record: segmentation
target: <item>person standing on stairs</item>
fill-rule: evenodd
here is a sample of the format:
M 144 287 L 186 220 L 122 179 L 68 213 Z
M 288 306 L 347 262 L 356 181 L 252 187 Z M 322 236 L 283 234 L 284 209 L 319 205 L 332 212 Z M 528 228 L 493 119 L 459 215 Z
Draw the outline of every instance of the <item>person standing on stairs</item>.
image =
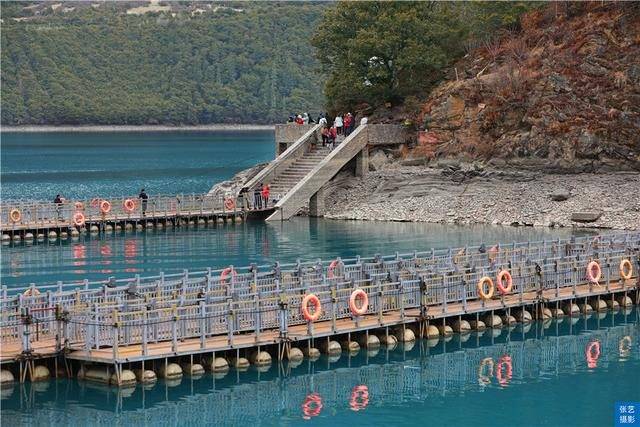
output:
M 342 133 L 343 122 L 342 118 L 340 114 L 339 114 L 335 117 L 334 122 L 334 127 L 336 130 L 338 135 L 341 135 Z

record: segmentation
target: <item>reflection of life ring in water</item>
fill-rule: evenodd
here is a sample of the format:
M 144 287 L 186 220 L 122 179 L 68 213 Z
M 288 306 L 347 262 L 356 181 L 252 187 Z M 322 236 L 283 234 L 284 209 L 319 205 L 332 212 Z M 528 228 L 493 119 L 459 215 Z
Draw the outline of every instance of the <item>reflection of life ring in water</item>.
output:
M 311 418 L 319 415 L 323 407 L 322 400 L 321 396 L 317 393 L 310 393 L 305 399 L 304 403 L 302 404 L 303 418 L 307 420 Z
M 110 246 L 108 245 L 104 245 L 100 247 L 100 252 L 102 256 L 110 256 L 112 255 L 112 251 Z
M 508 355 L 503 355 L 499 360 L 496 369 L 496 377 L 500 386 L 504 387 L 508 385 L 512 377 L 513 373 L 512 362 L 512 358 Z M 504 377 L 503 374 L 503 368 L 504 370 Z
M 491 383 L 491 377 L 493 377 L 494 367 L 494 363 L 492 358 L 488 357 L 481 361 L 480 365 L 478 369 L 478 380 L 480 385 L 487 385 Z
M 585 357 L 587 362 L 587 366 L 592 369 L 597 367 L 597 363 L 601 352 L 600 341 L 591 341 L 587 346 L 585 350 Z
M 619 353 L 620 357 L 624 358 L 629 357 L 631 351 L 632 339 L 629 335 L 622 337 L 619 343 Z
M 358 385 L 353 388 L 349 404 L 351 410 L 356 411 L 364 410 L 368 406 L 369 402 L 369 396 L 368 387 L 365 385 Z
M 137 250 L 137 245 L 135 241 L 133 240 L 129 240 L 131 241 L 125 241 L 124 248 L 124 252 L 125 258 L 132 258 L 136 256 Z

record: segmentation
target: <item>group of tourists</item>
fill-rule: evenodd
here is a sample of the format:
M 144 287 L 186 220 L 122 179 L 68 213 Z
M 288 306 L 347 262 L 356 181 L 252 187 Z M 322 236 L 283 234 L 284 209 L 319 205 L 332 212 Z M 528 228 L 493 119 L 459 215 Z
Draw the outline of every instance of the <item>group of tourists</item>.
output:
M 321 116 L 319 123 L 322 127 L 321 133 L 322 137 L 322 143 L 323 147 L 327 146 L 332 149 L 333 149 L 338 139 L 338 136 L 348 137 L 355 129 L 355 116 L 349 112 L 343 115 L 339 114 L 335 117 L 331 126 L 328 125 L 328 122 L 325 116 Z M 361 124 L 366 124 L 368 119 L 364 116 L 361 120 Z
M 306 124 L 312 124 L 316 123 L 312 116 L 308 113 L 307 112 L 299 114 L 298 113 L 294 113 L 288 117 L 288 123 L 293 123 L 301 125 Z M 321 115 L 320 113 L 319 117 L 323 117 L 322 113 Z
M 271 194 L 271 190 L 269 184 L 261 183 L 253 189 L 253 206 L 251 206 L 251 199 L 250 190 L 246 187 L 242 188 L 239 193 L 238 197 L 241 205 L 244 209 L 251 209 L 255 210 L 260 209 L 265 209 L 269 207 L 269 202 Z

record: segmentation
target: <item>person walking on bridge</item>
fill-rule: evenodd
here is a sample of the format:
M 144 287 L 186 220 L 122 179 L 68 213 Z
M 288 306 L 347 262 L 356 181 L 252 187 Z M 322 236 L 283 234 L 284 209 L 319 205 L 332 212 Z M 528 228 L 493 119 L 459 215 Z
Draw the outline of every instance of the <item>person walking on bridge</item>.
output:
M 270 189 L 269 184 L 264 184 L 264 185 L 262 188 L 262 198 L 264 202 L 264 208 L 267 208 L 268 206 L 269 199 L 270 193 Z
M 145 217 L 146 215 L 147 206 L 148 200 L 148 196 L 146 193 L 144 188 L 143 187 L 140 191 L 138 198 L 142 200 L 141 201 L 142 216 Z
M 338 135 L 340 135 L 342 134 L 343 122 L 342 116 L 339 114 L 335 117 L 334 122 L 334 126 L 336 129 Z
M 62 213 L 61 215 L 62 207 L 64 200 L 59 193 L 57 194 L 53 202 L 55 204 L 55 208 L 58 220 L 62 220 Z

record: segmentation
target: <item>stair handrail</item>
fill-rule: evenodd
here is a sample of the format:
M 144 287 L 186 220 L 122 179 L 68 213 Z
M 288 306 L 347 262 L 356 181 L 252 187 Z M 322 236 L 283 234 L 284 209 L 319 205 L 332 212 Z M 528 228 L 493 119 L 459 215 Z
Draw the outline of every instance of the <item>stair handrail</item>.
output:
M 244 188 L 253 189 L 258 183 L 266 181 L 266 179 L 271 173 L 275 172 L 278 167 L 291 158 L 298 154 L 300 149 L 304 149 L 311 136 L 314 136 L 316 132 L 320 129 L 320 124 L 316 124 L 294 143 L 272 161 L 257 174 L 243 185 Z

